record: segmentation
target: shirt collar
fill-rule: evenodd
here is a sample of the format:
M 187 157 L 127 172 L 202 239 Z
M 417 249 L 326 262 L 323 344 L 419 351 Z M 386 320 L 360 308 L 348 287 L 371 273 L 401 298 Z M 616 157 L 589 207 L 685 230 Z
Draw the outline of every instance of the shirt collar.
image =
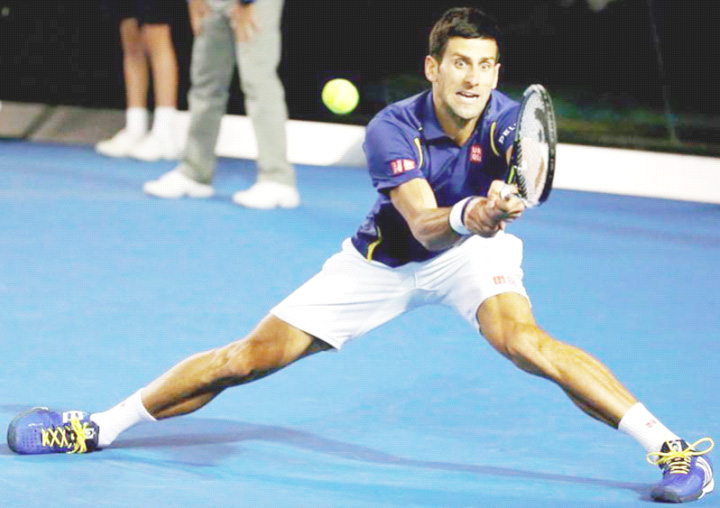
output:
M 421 112 L 420 120 L 422 125 L 424 138 L 428 140 L 433 140 L 448 137 L 442 128 L 437 118 L 433 103 L 432 90 L 429 90 L 421 101 L 420 114 Z

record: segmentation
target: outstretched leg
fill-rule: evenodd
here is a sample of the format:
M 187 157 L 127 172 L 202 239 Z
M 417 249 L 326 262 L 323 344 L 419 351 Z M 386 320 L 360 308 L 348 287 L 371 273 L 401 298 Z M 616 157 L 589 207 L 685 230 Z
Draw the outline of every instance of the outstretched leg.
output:
M 551 380 L 558 384 L 581 409 L 591 416 L 616 428 L 622 417 L 637 401 L 633 396 L 602 363 L 583 350 L 554 339 L 537 326 L 526 298 L 514 293 L 506 293 L 486 300 L 478 309 L 478 320 L 481 332 L 493 347 L 525 371 Z
M 327 344 L 288 324 L 270 314 L 244 339 L 219 348 L 194 355 L 181 362 L 146 387 L 142 393 L 143 404 L 151 415 L 157 419 L 162 419 L 177 416 L 195 411 L 206 404 L 226 388 L 250 382 L 275 372 L 301 358 L 329 348 Z
M 301 358 L 331 348 L 327 344 L 269 314 L 246 338 L 221 347 L 194 355 L 184 360 L 126 400 L 105 412 L 92 414 L 91 418 L 100 428 L 99 446 L 109 446 L 121 432 L 142 421 L 163 419 L 186 414 L 198 410 L 227 388 L 247 383 L 271 374 Z
M 525 371 L 551 380 L 558 384 L 581 409 L 591 416 L 626 433 L 637 440 L 647 450 L 649 461 L 660 466 L 663 472 L 663 480 L 652 489 L 651 498 L 661 501 L 683 502 L 700 498 L 714 489 L 714 483 L 711 462 L 704 456 L 715 446 L 711 438 L 705 438 L 690 444 L 679 438 L 654 417 L 615 377 L 604 365 L 584 351 L 556 340 L 536 326 L 526 297 L 513 293 L 505 293 L 486 300 L 476 312 L 481 331 L 491 345 Z

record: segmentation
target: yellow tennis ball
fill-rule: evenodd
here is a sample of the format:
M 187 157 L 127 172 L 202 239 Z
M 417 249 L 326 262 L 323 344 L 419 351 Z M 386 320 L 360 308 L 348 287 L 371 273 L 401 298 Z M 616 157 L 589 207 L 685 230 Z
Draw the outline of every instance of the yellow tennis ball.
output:
M 359 94 L 357 89 L 353 83 L 345 79 L 333 79 L 326 83 L 321 94 L 322 100 L 326 107 L 335 114 L 343 115 L 351 112 L 357 107 L 359 100 Z

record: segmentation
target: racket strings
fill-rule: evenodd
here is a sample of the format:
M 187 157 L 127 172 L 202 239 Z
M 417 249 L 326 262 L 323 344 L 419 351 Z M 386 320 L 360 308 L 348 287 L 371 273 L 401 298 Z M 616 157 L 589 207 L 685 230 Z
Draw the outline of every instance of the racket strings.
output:
M 523 111 L 522 117 L 518 119 L 518 127 L 522 137 L 518 146 L 517 162 L 520 167 L 518 174 L 517 184 L 521 192 L 530 202 L 538 202 L 544 190 L 547 173 L 549 153 L 548 124 L 547 115 L 543 101 L 539 94 L 533 94 L 529 99 Z

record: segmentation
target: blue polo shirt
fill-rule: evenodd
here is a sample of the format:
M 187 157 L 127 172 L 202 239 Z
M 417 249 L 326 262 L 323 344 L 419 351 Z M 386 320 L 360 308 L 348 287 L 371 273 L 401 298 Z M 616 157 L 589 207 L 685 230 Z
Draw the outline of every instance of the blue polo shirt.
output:
M 430 90 L 388 106 L 378 113 L 368 125 L 363 146 L 372 182 L 378 193 L 375 205 L 352 238 L 353 245 L 366 259 L 378 261 L 392 267 L 398 266 L 414 261 L 424 261 L 442 253 L 425 249 L 413 236 L 405 220 L 390 201 L 389 190 L 415 178 L 422 178 L 428 181 L 435 194 L 439 207 L 448 207 L 470 195 L 486 195 L 492 180 L 504 179 L 507 168 L 505 153 L 512 145 L 519 104 L 500 92 L 494 90 L 472 136 L 463 146 L 459 146 L 445 134 L 436 117 Z

